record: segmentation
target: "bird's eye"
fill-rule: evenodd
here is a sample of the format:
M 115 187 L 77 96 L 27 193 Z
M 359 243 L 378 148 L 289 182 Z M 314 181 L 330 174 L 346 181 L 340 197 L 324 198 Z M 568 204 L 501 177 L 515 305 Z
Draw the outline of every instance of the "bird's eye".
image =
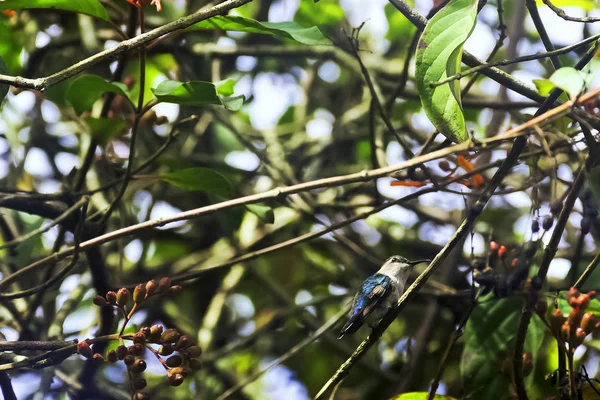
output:
M 391 262 L 395 263 L 400 261 L 398 257 L 393 257 L 391 261 Z

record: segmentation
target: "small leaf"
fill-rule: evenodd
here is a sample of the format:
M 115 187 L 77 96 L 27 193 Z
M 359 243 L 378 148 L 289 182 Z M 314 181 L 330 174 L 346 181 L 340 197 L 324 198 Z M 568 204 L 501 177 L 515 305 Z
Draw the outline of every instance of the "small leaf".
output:
M 160 83 L 157 88 L 151 90 L 159 101 L 187 105 L 197 106 L 214 104 L 217 105 L 222 105 L 229 110 L 236 111 L 240 109 L 245 99 L 244 96 L 220 97 L 217 88 L 213 83 L 200 81 L 181 82 L 169 80 Z M 233 87 L 229 83 L 225 82 L 222 89 L 223 93 L 233 93 Z
M 271 224 L 274 223 L 274 213 L 272 208 L 270 207 L 258 204 L 249 204 L 245 206 L 250 212 L 254 214 L 263 222 L 267 224 Z
M 234 89 L 235 83 L 232 79 L 229 79 L 215 83 L 215 85 L 217 89 L 217 93 L 222 96 L 232 96 L 234 93 Z
M 302 0 L 294 16 L 294 20 L 303 26 L 324 25 L 337 23 L 343 21 L 346 16 L 343 8 L 336 2 L 326 2 L 322 1 L 318 4 L 316 4 L 312 1 L 306 0 Z
M 168 80 L 160 83 L 157 88 L 151 90 L 159 101 L 187 105 L 221 104 L 215 85 L 209 82 L 198 81 L 182 82 Z
M 214 194 L 222 197 L 229 198 L 231 190 L 231 184 L 223 175 L 210 169 L 198 167 L 196 168 L 189 168 L 159 175 L 162 180 L 186 190 L 206 192 L 208 194 Z
M 243 105 L 245 100 L 245 96 L 243 95 L 239 95 L 241 96 L 237 96 L 227 97 L 221 98 L 222 103 L 225 108 L 231 111 L 238 111 Z
M 265 34 L 284 39 L 292 39 L 300 43 L 308 45 L 331 45 L 331 41 L 327 40 L 316 26 L 306 28 L 299 24 L 291 21 L 283 22 L 259 22 L 250 18 L 238 16 L 217 16 L 200 22 L 187 29 L 200 30 L 206 29 L 243 32 Z
M 95 137 L 100 145 L 105 145 L 113 138 L 118 136 L 123 133 L 127 126 L 127 122 L 125 120 L 112 118 L 93 118 L 89 117 L 84 119 L 89 128 L 92 136 Z
M 7 84 L 1 84 L 0 82 L 0 103 L 1 105 L 2 101 L 7 94 L 9 90 L 9 85 Z M 0 74 L 5 74 L 6 76 L 9 72 L 7 67 L 2 57 L 0 55 Z
M 587 12 L 597 8 L 597 3 L 593 0 L 552 0 L 552 4 L 557 7 L 563 7 L 567 6 L 572 7 L 578 7 L 582 9 Z M 540 7 L 545 5 L 542 0 L 536 0 L 536 4 Z
M 5 0 L 0 2 L 0 10 L 15 9 L 54 9 L 70 11 L 89 15 L 107 21 L 111 21 L 106 10 L 98 0 L 79 0 L 75 1 L 71 0 Z
M 555 88 L 556 87 L 554 83 L 547 79 L 536 79 L 532 81 L 535 85 L 539 94 L 543 96 L 548 96 Z
M 473 30 L 477 19 L 477 12 L 478 0 L 455 0 L 449 2 L 428 22 L 418 44 L 416 59 L 416 83 L 426 115 L 438 130 L 448 138 L 456 142 L 462 142 L 468 139 L 465 120 L 460 101 L 460 88 L 459 79 L 439 86 L 431 86 L 457 73 L 460 67 L 462 56 L 463 46 Z
M 109 83 L 103 78 L 97 75 L 85 75 L 80 77 L 79 77 L 72 83 L 67 92 L 67 100 L 71 103 L 78 114 L 91 109 L 93 105 L 105 92 L 109 92 L 124 96 L 129 99 L 128 94 L 124 85 L 116 83 Z
M 549 80 L 557 87 L 568 93 L 571 98 L 574 98 L 581 93 L 586 85 L 586 75 L 582 72 L 572 67 L 563 67 L 555 71 L 551 76 Z

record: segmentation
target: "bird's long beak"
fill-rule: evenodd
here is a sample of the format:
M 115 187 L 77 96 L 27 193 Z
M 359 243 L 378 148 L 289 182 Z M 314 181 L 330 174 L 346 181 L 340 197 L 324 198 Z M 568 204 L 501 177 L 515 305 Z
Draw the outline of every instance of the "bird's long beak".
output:
M 421 260 L 409 261 L 409 264 L 412 265 L 416 265 L 422 263 L 429 263 L 433 260 L 427 259 L 423 259 Z

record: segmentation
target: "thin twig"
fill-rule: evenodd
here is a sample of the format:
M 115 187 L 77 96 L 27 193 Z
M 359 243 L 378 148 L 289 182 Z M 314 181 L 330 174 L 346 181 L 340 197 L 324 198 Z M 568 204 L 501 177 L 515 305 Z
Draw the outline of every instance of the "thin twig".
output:
M 572 17 L 566 14 L 564 10 L 555 6 L 550 0 L 542 0 L 545 5 L 546 5 L 559 16 L 559 17 L 568 21 L 587 23 L 592 23 L 600 21 L 600 18 L 596 17 L 586 17 L 580 18 L 576 17 Z

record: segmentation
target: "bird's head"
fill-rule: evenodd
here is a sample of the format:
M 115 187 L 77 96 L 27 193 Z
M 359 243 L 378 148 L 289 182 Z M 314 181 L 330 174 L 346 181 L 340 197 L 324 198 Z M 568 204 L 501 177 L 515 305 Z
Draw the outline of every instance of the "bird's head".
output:
M 379 272 L 384 274 L 396 276 L 408 276 L 414 265 L 421 263 L 429 262 L 432 260 L 424 259 L 411 261 L 399 255 L 395 255 L 388 258 L 381 268 Z

